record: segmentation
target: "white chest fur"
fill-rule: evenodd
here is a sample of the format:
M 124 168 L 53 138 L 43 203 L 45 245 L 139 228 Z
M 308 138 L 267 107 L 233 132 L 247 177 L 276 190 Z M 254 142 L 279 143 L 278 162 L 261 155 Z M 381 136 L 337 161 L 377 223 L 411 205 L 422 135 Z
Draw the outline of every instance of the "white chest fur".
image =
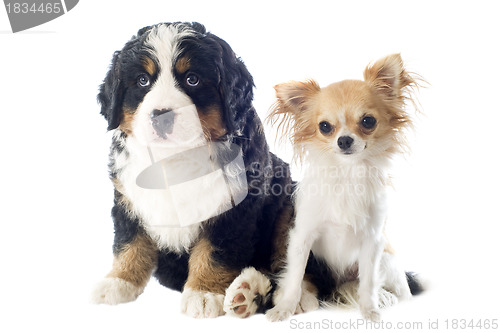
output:
M 167 189 L 146 189 L 137 185 L 136 181 L 139 174 L 152 164 L 150 155 L 147 149 L 136 142 L 132 139 L 127 139 L 127 153 L 123 152 L 115 156 L 115 167 L 120 170 L 118 177 L 123 187 L 124 193 L 132 204 L 133 213 L 137 215 L 141 221 L 143 227 L 156 243 L 160 249 L 167 249 L 180 253 L 188 250 L 194 240 L 198 237 L 201 226 L 199 223 L 186 226 L 180 227 L 178 223 L 178 216 L 173 203 L 171 192 Z M 193 200 L 196 200 L 196 191 L 193 195 Z M 177 153 L 172 150 L 172 154 Z
M 186 251 L 199 234 L 202 222 L 209 220 L 232 208 L 244 199 L 248 193 L 244 163 L 240 147 L 229 143 L 210 143 L 193 147 L 175 148 L 168 148 L 156 146 L 144 146 L 133 137 L 128 137 L 124 143 L 128 150 L 114 153 L 115 169 L 119 171 L 117 176 L 123 188 L 124 193 L 131 203 L 133 212 L 141 219 L 144 228 L 156 242 L 160 248 L 166 248 L 178 252 Z
M 310 165 L 303 180 L 300 184 L 297 194 L 297 223 L 308 224 L 307 226 L 301 226 L 302 232 L 309 232 L 316 238 L 311 248 L 314 254 L 325 259 L 340 275 L 357 263 L 363 243 L 368 239 L 377 239 L 381 237 L 385 211 L 385 188 L 384 181 L 385 177 L 378 168 L 365 164 L 359 164 L 353 165 L 348 164 L 334 167 L 317 167 Z

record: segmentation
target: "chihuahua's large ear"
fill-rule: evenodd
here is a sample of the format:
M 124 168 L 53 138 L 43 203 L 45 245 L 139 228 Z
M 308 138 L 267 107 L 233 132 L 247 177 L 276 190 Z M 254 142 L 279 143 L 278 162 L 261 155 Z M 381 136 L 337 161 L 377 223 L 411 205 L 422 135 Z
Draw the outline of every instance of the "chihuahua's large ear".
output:
M 287 132 L 293 124 L 297 122 L 299 117 L 307 107 L 309 100 L 321 90 L 317 82 L 312 80 L 302 82 L 298 81 L 291 81 L 274 86 L 276 93 L 277 101 L 271 106 L 269 114 L 266 120 L 273 125 L 277 125 L 279 131 Z
M 303 82 L 297 81 L 291 81 L 273 86 L 276 92 L 277 102 L 281 109 L 287 109 L 282 111 L 288 112 L 292 112 L 303 111 L 307 106 L 307 102 L 315 95 L 321 90 L 317 82 L 313 80 L 308 80 Z
M 404 102 L 403 94 L 406 88 L 415 85 L 415 81 L 406 71 L 400 54 L 392 54 L 375 62 L 367 67 L 364 72 L 364 78 L 366 82 L 371 84 L 382 97 L 386 100 L 396 102 Z
M 274 87 L 277 99 L 271 108 L 267 120 L 272 125 L 276 125 L 278 141 L 286 141 L 288 138 L 292 143 L 294 147 L 294 158 L 301 161 L 305 152 L 303 148 L 302 143 L 312 136 L 315 131 L 315 127 L 308 126 L 312 118 L 309 113 L 305 112 L 313 99 L 321 90 L 317 82 L 312 80 L 302 82 L 296 81 L 290 81 L 285 83 L 279 84 Z

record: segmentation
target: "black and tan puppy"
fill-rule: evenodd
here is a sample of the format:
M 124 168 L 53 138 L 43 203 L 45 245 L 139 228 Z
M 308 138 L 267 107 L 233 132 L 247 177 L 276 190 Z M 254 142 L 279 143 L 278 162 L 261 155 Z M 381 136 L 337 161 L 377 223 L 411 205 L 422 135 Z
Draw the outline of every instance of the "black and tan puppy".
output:
M 106 278 L 96 286 L 92 296 L 96 303 L 116 304 L 135 300 L 143 291 L 152 274 L 166 287 L 182 291 L 182 311 L 195 317 L 211 317 L 223 314 L 223 302 L 226 289 L 241 272 L 243 268 L 250 267 L 270 272 L 272 256 L 283 252 L 285 232 L 277 235 L 275 229 L 281 215 L 282 230 L 287 230 L 290 222 L 290 204 L 291 180 L 287 165 L 269 151 L 260 120 L 253 106 L 253 80 L 243 63 L 225 41 L 206 31 L 203 25 L 196 23 L 165 23 L 143 28 L 119 51 L 115 52 L 111 65 L 98 94 L 102 114 L 108 122 L 108 130 L 114 132 L 110 155 L 110 175 L 116 190 L 112 215 L 115 230 L 113 267 Z

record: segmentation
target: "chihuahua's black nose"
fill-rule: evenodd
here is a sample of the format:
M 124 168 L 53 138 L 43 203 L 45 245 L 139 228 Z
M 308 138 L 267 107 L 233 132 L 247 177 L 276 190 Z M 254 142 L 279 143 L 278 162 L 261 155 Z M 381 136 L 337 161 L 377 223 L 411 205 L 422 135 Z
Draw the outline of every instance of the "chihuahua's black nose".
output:
M 348 136 L 342 136 L 338 138 L 338 142 L 337 142 L 340 149 L 345 150 L 349 149 L 354 141 L 354 139 Z
M 175 113 L 170 109 L 160 109 L 162 110 L 155 109 L 150 114 L 152 125 L 157 134 L 162 138 L 166 140 L 166 134 L 171 134 L 173 130 L 174 121 Z

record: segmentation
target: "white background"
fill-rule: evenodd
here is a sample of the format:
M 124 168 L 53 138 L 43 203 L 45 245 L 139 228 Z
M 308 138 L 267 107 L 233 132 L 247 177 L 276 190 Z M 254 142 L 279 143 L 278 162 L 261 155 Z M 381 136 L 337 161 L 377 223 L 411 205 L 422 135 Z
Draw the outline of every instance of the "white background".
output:
M 400 322 L 421 322 L 424 328 L 439 319 L 439 329 L 445 329 L 445 319 L 500 319 L 498 267 L 499 245 L 499 161 L 498 132 L 500 128 L 499 9 L 494 1 L 297 1 L 82 1 L 69 13 L 51 22 L 22 33 L 11 34 L 5 10 L 0 9 L 0 143 L 1 147 L 0 302 L 0 332 L 118 332 L 221 331 L 290 330 L 318 320 L 326 331 L 360 318 L 358 311 L 324 310 L 295 317 L 293 322 L 268 323 L 262 314 L 243 321 L 226 317 L 210 320 L 195 320 L 180 314 L 180 294 L 162 287 L 153 279 L 137 302 L 114 307 L 89 305 L 88 295 L 92 285 L 107 273 L 111 266 L 113 231 L 110 216 L 113 192 L 107 173 L 107 159 L 110 137 L 96 101 L 97 89 L 107 70 L 112 54 L 143 26 L 166 21 L 199 21 L 214 33 L 227 41 L 245 62 L 256 80 L 255 105 L 261 117 L 265 117 L 274 97 L 273 85 L 288 80 L 314 78 L 322 85 L 348 78 L 361 79 L 363 69 L 370 62 L 393 52 L 401 52 L 409 70 L 421 74 L 430 84 L 418 94 L 423 114 L 418 117 L 410 155 L 397 161 L 395 169 L 395 190 L 391 200 L 389 235 L 406 268 L 423 274 L 431 283 L 430 291 L 411 301 L 383 311 L 383 321 L 390 326 Z M 274 136 L 269 134 L 268 139 L 274 151 L 286 160 L 290 159 L 290 150 L 274 144 Z

